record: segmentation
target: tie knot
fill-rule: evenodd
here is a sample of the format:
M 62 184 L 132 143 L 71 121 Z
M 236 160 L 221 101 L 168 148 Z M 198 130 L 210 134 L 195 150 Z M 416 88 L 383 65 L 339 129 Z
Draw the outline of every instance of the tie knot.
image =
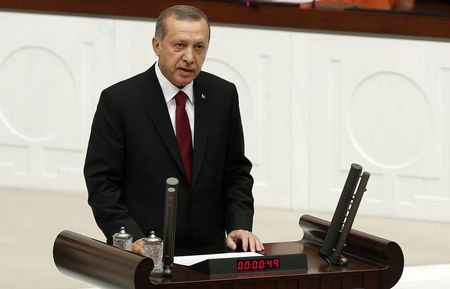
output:
M 180 90 L 175 96 L 176 106 L 182 106 L 184 107 L 186 103 L 188 97 L 187 96 L 184 92 Z

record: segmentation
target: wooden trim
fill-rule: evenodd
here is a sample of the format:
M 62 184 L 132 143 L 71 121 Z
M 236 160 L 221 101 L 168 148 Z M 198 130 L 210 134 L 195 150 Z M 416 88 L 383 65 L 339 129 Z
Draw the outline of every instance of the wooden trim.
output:
M 288 5 L 260 4 L 258 8 L 247 8 L 237 1 L 205 1 L 197 0 L 185 1 L 163 0 L 71 0 L 0 0 L 0 10 L 37 12 L 44 13 L 55 13 L 107 17 L 156 18 L 162 10 L 171 5 L 184 3 L 196 6 L 205 11 L 212 23 L 238 25 L 266 27 L 278 29 L 289 29 L 333 33 L 345 33 L 397 37 L 430 38 L 438 40 L 450 40 L 450 14 L 434 14 L 428 11 L 427 7 L 434 9 L 442 7 L 441 11 L 450 11 L 448 4 L 433 1 L 427 6 L 421 5 L 419 0 L 418 6 L 428 12 L 416 13 L 392 11 L 370 10 L 308 9 L 300 9 L 296 6 Z
M 174 264 L 172 278 L 153 276 L 148 280 L 149 274 L 153 267 L 152 260 L 111 246 L 104 243 L 70 231 L 62 231 L 55 240 L 53 254 L 55 264 L 61 272 L 71 277 L 98 287 L 110 289 L 193 288 L 259 288 L 332 289 L 337 288 L 348 289 L 355 288 L 378 289 L 388 289 L 395 285 L 400 278 L 404 263 L 403 254 L 400 247 L 394 242 L 354 230 L 349 233 L 346 248 L 344 252 L 350 263 L 344 267 L 329 266 L 318 256 L 318 250 L 329 227 L 329 222 L 307 215 L 300 217 L 299 223 L 304 233 L 303 240 L 296 242 L 266 243 L 264 254 L 270 256 L 288 254 L 307 254 L 308 269 L 284 270 L 260 273 L 217 275 L 209 275 L 196 271 L 189 267 Z
M 117 248 L 68 230 L 65 230 L 58 235 L 54 243 L 53 252 L 53 257 L 56 267 L 63 273 L 73 278 L 101 288 L 118 289 L 145 289 L 149 287 L 149 277 L 150 273 L 153 268 L 153 263 L 152 259 L 148 258 L 129 252 Z

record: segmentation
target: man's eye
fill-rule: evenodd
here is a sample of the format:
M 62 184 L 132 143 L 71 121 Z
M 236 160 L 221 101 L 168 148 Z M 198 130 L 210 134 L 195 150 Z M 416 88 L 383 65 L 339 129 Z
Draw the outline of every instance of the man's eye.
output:
M 181 49 L 185 46 L 181 43 L 176 43 L 175 46 L 176 49 Z

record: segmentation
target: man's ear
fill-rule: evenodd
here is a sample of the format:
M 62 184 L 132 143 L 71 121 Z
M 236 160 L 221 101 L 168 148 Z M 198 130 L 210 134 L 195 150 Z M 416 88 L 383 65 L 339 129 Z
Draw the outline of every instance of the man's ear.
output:
M 155 37 L 152 38 L 152 43 L 153 49 L 156 55 L 157 56 L 159 57 L 160 52 L 160 48 L 161 44 L 159 40 Z

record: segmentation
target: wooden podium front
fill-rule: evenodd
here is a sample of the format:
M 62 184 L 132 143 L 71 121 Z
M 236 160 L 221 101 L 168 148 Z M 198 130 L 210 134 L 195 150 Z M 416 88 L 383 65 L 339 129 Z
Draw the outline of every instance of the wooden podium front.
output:
M 236 288 L 287 289 L 383 289 L 392 288 L 399 280 L 403 270 L 404 261 L 402 252 L 397 243 L 351 229 L 343 255 L 349 259 L 349 265 L 344 267 L 329 266 L 318 256 L 318 251 L 322 244 L 330 223 L 308 215 L 303 215 L 300 219 L 299 223 L 304 232 L 304 236 L 302 240 L 295 242 L 270 243 L 264 244 L 265 250 L 264 254 L 268 256 L 275 255 L 303 253 L 307 255 L 308 263 L 308 269 L 262 273 L 248 273 L 210 276 L 193 270 L 190 267 L 174 264 L 172 278 L 148 278 L 153 266 L 151 259 L 118 249 L 99 241 L 91 239 L 69 231 L 64 231 L 56 238 L 53 252 L 55 264 L 61 272 L 79 280 L 101 288 L 122 289 L 170 288 L 185 289 L 232 289 Z

